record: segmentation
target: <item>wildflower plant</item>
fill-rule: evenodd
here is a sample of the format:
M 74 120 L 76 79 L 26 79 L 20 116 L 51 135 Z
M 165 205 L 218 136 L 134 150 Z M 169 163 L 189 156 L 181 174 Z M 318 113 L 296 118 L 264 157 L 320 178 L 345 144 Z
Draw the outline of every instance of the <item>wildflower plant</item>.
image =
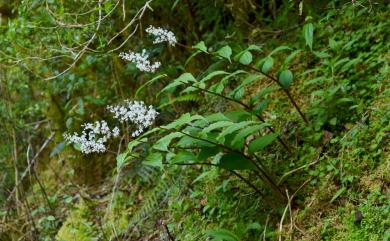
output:
M 292 49 L 285 47 L 279 47 L 271 52 L 268 56 L 257 58 L 257 54 L 262 52 L 260 47 L 253 45 L 233 55 L 233 50 L 228 46 L 224 46 L 215 52 L 209 51 L 203 41 L 192 47 L 196 51 L 190 58 L 202 53 L 218 59 L 235 68 L 235 72 L 228 72 L 223 69 L 206 72 L 198 78 L 188 72 L 172 80 L 158 92 L 156 96 L 175 93 L 170 98 L 170 102 L 173 106 L 176 101 L 189 100 L 191 96 L 200 96 L 220 98 L 238 105 L 236 109 L 232 112 L 204 114 L 200 113 L 193 114 L 189 113 L 184 114 L 178 119 L 166 125 L 158 127 L 153 131 L 142 134 L 136 133 L 137 137 L 128 144 L 130 148 L 120 155 L 121 165 L 133 158 L 131 154 L 133 148 L 158 135 L 158 139 L 146 151 L 145 165 L 157 166 L 162 168 L 163 164 L 174 165 L 201 165 L 216 166 L 229 172 L 237 177 L 254 189 L 256 193 L 264 195 L 264 191 L 256 186 L 244 173 L 253 173 L 260 179 L 282 200 L 288 200 L 283 189 L 276 180 L 275 173 L 268 168 L 261 155 L 268 148 L 277 148 L 274 142 L 279 142 L 281 146 L 287 153 L 291 154 L 291 149 L 278 130 L 262 116 L 270 101 L 268 94 L 280 90 L 284 91 L 305 122 L 309 123 L 290 93 L 289 89 L 293 83 L 293 74 L 288 68 L 288 64 L 300 51 L 293 51 L 279 68 L 276 73 L 278 77 L 272 75 L 271 71 L 276 69 L 271 56 L 280 51 Z M 262 76 L 270 79 L 277 85 L 267 87 L 255 95 L 249 96 L 245 94 L 248 87 L 263 79 Z M 116 113 L 117 118 L 125 120 L 127 111 L 119 107 L 111 112 Z M 146 32 L 158 32 L 152 26 Z M 156 78 L 147 82 L 148 86 L 153 83 Z M 157 42 L 163 41 L 161 37 Z
M 82 125 L 83 129 L 80 136 L 77 132 L 72 135 L 65 133 L 64 135 L 64 139 L 69 142 L 79 146 L 81 152 L 85 154 L 96 153 L 101 153 L 106 152 L 106 142 L 112 137 L 118 137 L 120 133 L 119 128 L 117 127 L 110 129 L 106 121 L 97 121 L 93 123 L 86 123 Z

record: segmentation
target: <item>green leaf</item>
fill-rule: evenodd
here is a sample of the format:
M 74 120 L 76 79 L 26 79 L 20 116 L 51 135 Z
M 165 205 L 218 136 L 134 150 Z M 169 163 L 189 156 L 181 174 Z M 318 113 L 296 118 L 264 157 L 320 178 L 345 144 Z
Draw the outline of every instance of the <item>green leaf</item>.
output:
M 89 96 L 84 96 L 84 99 L 89 103 L 96 104 L 94 105 L 99 105 L 101 106 L 106 104 L 106 98 L 97 98 L 93 96 L 87 95 Z
M 239 100 L 243 98 L 245 94 L 245 89 L 242 85 L 240 88 L 236 89 L 231 97 L 234 99 Z
M 329 38 L 328 42 L 329 40 L 329 46 L 332 50 L 336 50 L 339 46 L 340 45 L 339 42 L 338 42 L 333 39 Z
M 158 96 L 162 93 L 166 91 L 172 90 L 173 89 L 178 86 L 189 83 L 190 82 L 196 82 L 196 80 L 192 74 L 190 73 L 183 73 L 183 74 L 179 76 L 179 77 L 175 79 L 169 84 L 159 92 L 158 92 L 157 96 Z
M 197 139 L 189 136 L 183 136 L 177 143 L 175 146 L 184 148 L 187 147 L 194 147 L 198 148 L 207 147 L 215 147 L 215 145 L 206 141 Z
M 256 222 L 248 224 L 246 229 L 247 231 L 252 230 L 261 230 L 261 225 L 259 223 Z
M 238 122 L 245 121 L 251 118 L 252 116 L 249 112 L 242 110 L 237 110 L 235 111 L 226 112 L 225 115 L 225 116 L 234 122 Z
M 208 126 L 202 130 L 200 134 L 203 135 L 207 134 L 209 132 L 213 131 L 213 130 L 229 126 L 235 123 L 231 122 L 232 121 L 219 121 L 214 123 L 213 123 Z
M 184 66 L 185 68 L 191 60 L 198 55 L 206 51 L 197 50 L 199 51 L 194 52 L 196 53 L 191 54 L 191 56 L 185 61 Z
M 329 58 L 330 56 L 330 54 L 328 52 L 324 51 L 320 52 L 316 51 L 313 51 L 314 55 L 319 58 Z
M 312 50 L 313 42 L 313 34 L 314 28 L 312 23 L 307 23 L 309 24 L 305 24 L 303 28 L 304 37 L 306 42 L 306 45 L 309 46 L 310 50 Z
M 260 124 L 251 126 L 243 129 L 239 131 L 232 141 L 231 144 L 234 146 L 238 145 L 236 144 L 243 145 L 244 145 L 246 137 L 252 134 L 254 134 L 268 126 L 271 126 L 267 123 L 262 123 Z M 243 146 L 240 146 L 236 148 L 242 149 Z
M 228 45 L 226 46 L 225 46 L 221 48 L 216 52 L 219 56 L 229 60 L 230 62 L 230 58 L 232 54 L 232 50 Z
M 289 70 L 284 70 L 280 73 L 279 77 L 279 81 L 281 85 L 285 88 L 288 88 L 292 83 L 293 79 L 293 75 L 291 71 Z
M 244 87 L 251 84 L 255 81 L 261 78 L 259 75 L 253 74 L 249 74 L 243 79 L 242 83 L 233 90 L 230 92 L 228 96 L 236 99 L 240 99 L 242 98 L 241 94 L 243 94 L 238 92 L 244 92 Z
M 103 4 L 104 8 L 104 10 L 106 13 L 107 14 L 110 12 L 113 7 L 113 3 L 109 1 L 105 1 Z
M 56 219 L 54 216 L 50 215 L 45 218 L 49 221 L 55 221 Z
M 266 59 L 262 67 L 262 72 L 266 73 L 266 74 L 272 69 L 273 65 L 274 62 L 272 57 L 268 56 L 267 58 L 266 56 Z
M 274 91 L 275 91 L 280 87 L 276 87 L 274 86 L 272 87 L 268 87 L 261 90 L 254 96 L 252 97 L 250 101 L 251 105 L 253 105 L 259 100 L 266 95 L 273 92 Z
M 159 127 L 156 127 L 152 129 L 147 131 L 147 132 L 142 133 L 141 135 L 137 137 L 137 140 L 141 140 L 139 139 L 143 140 L 140 138 L 145 138 L 150 135 L 154 133 L 163 130 Z
M 214 241 L 238 241 L 240 240 L 238 236 L 228 230 L 224 229 L 216 229 L 212 230 L 207 230 L 206 232 L 206 236 L 211 237 L 212 237 Z
M 353 59 L 348 62 L 344 65 L 343 66 L 341 69 L 341 72 L 344 72 L 348 70 L 351 70 L 356 71 L 351 67 L 354 66 L 359 63 L 363 61 L 362 60 L 359 56 L 358 58 Z
M 212 147 L 202 147 L 198 155 L 198 161 L 203 161 L 209 158 L 209 157 L 217 155 L 220 151 L 220 148 L 214 146 Z
M 78 151 L 81 151 L 81 144 L 77 143 L 76 143 L 74 145 L 73 143 L 73 147 Z
M 346 191 L 346 187 L 343 187 L 337 191 L 330 201 L 330 203 L 334 202 L 336 199 Z
M 278 134 L 276 133 L 273 133 L 262 136 L 261 136 L 252 141 L 249 145 L 248 150 L 249 153 L 252 154 L 259 151 L 264 149 L 267 146 L 273 142 L 278 136 Z
M 135 139 L 137 140 L 133 140 L 128 143 L 128 147 L 127 147 L 129 152 L 132 152 L 134 147 L 139 146 L 137 145 L 144 143 L 145 141 L 146 143 L 148 139 L 146 138 L 142 138 L 141 140 Z
M 245 50 L 251 51 L 252 50 L 260 52 L 262 52 L 262 50 L 260 46 L 255 45 L 251 45 Z
M 138 96 L 144 88 L 148 86 L 154 82 L 162 78 L 169 77 L 165 74 L 161 74 L 163 75 L 159 75 L 155 77 L 148 81 L 138 88 L 135 94 L 135 97 L 139 97 Z
M 268 105 L 269 104 L 269 100 L 267 99 L 264 100 L 260 102 L 260 103 L 256 105 L 252 112 L 254 114 L 261 115 L 261 114 Z
M 194 141 L 195 139 L 189 136 L 184 135 L 184 136 L 180 138 L 180 139 L 175 145 L 175 146 L 183 148 L 193 147 L 194 145 Z
M 232 133 L 245 127 L 248 127 L 253 124 L 258 123 L 255 121 L 241 121 L 243 122 L 235 123 L 234 124 L 229 126 L 222 131 L 219 135 L 217 139 L 217 140 L 222 141 L 225 136 Z
M 218 166 L 224 169 L 229 170 L 250 170 L 255 169 L 255 168 L 254 164 L 250 160 L 243 156 L 239 153 L 235 152 L 232 152 L 225 154 L 220 158 Z
M 117 164 L 117 168 L 118 170 L 124 165 L 128 152 L 126 152 L 119 154 L 116 158 Z
M 207 48 L 204 42 L 205 41 L 202 41 L 198 43 L 194 46 L 193 47 L 194 49 L 198 49 L 199 50 L 207 53 Z
M 187 124 L 191 124 L 193 121 L 198 120 L 205 120 L 205 118 L 204 117 L 199 115 L 193 115 L 192 117 L 190 113 L 185 113 L 178 119 L 165 126 L 163 126 L 163 128 L 168 129 L 176 129 L 183 126 L 183 125 Z
M 54 147 L 49 156 L 51 158 L 56 155 L 60 153 L 64 148 L 66 143 L 64 140 L 63 142 L 61 142 Z
M 217 71 L 214 71 L 208 74 L 203 78 L 199 81 L 201 82 L 205 82 L 215 77 L 216 76 L 223 75 L 227 75 L 230 73 L 228 72 L 219 70 L 215 70 Z
M 230 121 L 230 119 L 224 115 L 225 114 L 218 112 L 220 113 L 216 113 L 206 116 L 205 119 L 210 122 L 225 121 Z
M 330 121 L 329 119 L 329 124 L 335 126 L 337 123 L 337 117 L 332 118 Z
M 248 65 L 252 62 L 253 58 L 252 54 L 248 51 L 244 51 L 239 58 L 239 61 L 241 64 Z
M 65 123 L 67 128 L 70 129 L 71 126 L 73 122 L 73 118 L 72 117 L 68 117 L 70 118 L 67 118 L 66 123 Z
M 168 147 L 173 139 L 178 138 L 184 136 L 184 134 L 179 132 L 174 132 L 165 136 L 160 139 L 153 145 L 153 149 L 159 150 L 162 151 L 168 151 Z
M 161 153 L 154 152 L 154 153 L 149 154 L 142 163 L 145 165 L 156 167 L 163 169 L 163 166 L 162 161 L 163 157 Z
M 207 171 L 203 171 L 198 177 L 193 180 L 191 184 L 193 185 L 193 184 L 206 178 L 210 178 L 211 175 L 211 178 L 214 174 L 215 173 L 213 169 L 211 169 Z
M 287 46 L 280 46 L 276 48 L 267 56 L 271 56 L 276 53 L 284 50 L 291 50 L 291 48 Z
M 287 68 L 287 67 L 289 63 L 290 62 L 294 59 L 296 55 L 298 55 L 301 51 L 302 50 L 297 50 L 293 52 L 285 59 L 285 60 L 282 66 L 281 65 L 281 69 L 283 69 Z
M 198 160 L 197 159 L 197 158 L 193 152 L 187 151 L 179 151 L 171 160 L 172 165 L 174 163 L 193 163 Z
M 233 72 L 223 78 L 215 84 L 210 87 L 209 89 L 212 91 L 221 94 L 226 84 L 232 79 L 237 76 L 242 74 L 246 74 L 247 72 L 242 70 L 238 70 L 234 72 Z
M 80 97 L 77 98 L 77 103 L 78 109 L 77 107 L 76 113 L 81 114 L 79 115 L 83 115 L 85 114 L 84 103 L 83 99 Z

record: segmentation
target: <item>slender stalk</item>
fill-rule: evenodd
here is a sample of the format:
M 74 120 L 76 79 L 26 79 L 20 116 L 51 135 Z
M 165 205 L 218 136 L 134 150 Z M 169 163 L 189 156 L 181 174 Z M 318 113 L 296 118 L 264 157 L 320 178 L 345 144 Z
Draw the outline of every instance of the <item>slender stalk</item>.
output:
M 285 93 L 289 99 L 290 101 L 298 112 L 306 124 L 309 124 L 309 122 L 295 101 L 288 89 L 283 86 L 277 79 L 270 75 L 265 73 L 258 69 L 251 66 L 241 64 L 240 62 L 239 65 L 245 67 L 263 75 L 279 85 Z
M 18 184 L 19 182 L 19 173 L 17 165 L 17 158 L 18 160 L 17 152 L 16 135 L 15 130 L 16 129 L 12 128 L 13 150 L 13 165 L 14 169 L 15 183 Z M 19 199 L 19 189 L 17 189 L 15 193 L 15 202 L 18 204 L 20 200 Z M 20 215 L 20 211 L 18 205 L 17 207 L 17 211 L 18 215 Z
M 33 175 L 37 182 L 40 188 L 41 192 L 41 193 L 43 197 L 46 201 L 48 205 L 49 208 L 53 211 L 54 211 L 54 208 L 50 202 L 50 201 L 47 194 L 45 189 L 42 183 L 38 177 L 35 171 L 36 170 L 32 170 Z
M 232 173 L 236 176 L 241 180 L 243 181 L 249 186 L 255 190 L 255 192 L 261 195 L 263 195 L 263 193 L 248 180 L 246 179 L 241 175 L 233 170 L 227 170 Z M 216 164 L 208 163 L 176 163 L 172 165 L 204 165 L 217 166 Z

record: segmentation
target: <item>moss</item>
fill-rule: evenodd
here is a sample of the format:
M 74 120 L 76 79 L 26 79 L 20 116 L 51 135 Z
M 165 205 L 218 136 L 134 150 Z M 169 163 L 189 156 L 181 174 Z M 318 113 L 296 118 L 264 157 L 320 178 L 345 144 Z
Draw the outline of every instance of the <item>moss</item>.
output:
M 98 230 L 95 224 L 89 218 L 93 216 L 92 210 L 86 203 L 83 199 L 81 199 L 69 216 L 63 225 L 57 233 L 56 240 L 61 241 L 75 241 L 73 240 L 82 241 L 92 241 L 99 240 Z
M 127 208 L 129 200 L 129 197 L 122 192 L 118 192 L 115 196 L 111 209 L 109 209 L 105 216 L 103 221 L 104 223 L 104 228 L 106 233 L 111 233 L 113 224 L 115 226 L 115 230 L 117 234 L 121 234 L 125 232 L 129 224 L 129 216 L 130 210 Z
M 387 202 L 387 204 L 380 205 L 376 205 L 372 203 L 368 203 L 358 206 L 353 206 L 345 209 L 343 213 L 343 231 L 336 233 L 332 238 L 339 240 L 352 241 L 371 241 L 384 240 L 386 231 L 390 230 L 390 202 Z M 356 221 L 355 216 L 356 212 L 360 212 L 364 216 L 360 222 Z

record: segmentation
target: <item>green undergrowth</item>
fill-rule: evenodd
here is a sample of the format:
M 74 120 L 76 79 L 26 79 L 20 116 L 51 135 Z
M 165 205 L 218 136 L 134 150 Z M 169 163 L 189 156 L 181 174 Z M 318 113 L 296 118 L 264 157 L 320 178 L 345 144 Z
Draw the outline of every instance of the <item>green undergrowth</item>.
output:
M 261 97 L 268 101 L 260 114 L 276 130 L 277 134 L 289 145 L 289 152 L 275 141 L 259 152 L 259 160 L 273 176 L 281 192 L 291 198 L 290 202 L 280 199 L 253 168 L 231 169 L 218 165 L 224 150 L 209 150 L 203 164 L 185 165 L 196 155 L 202 155 L 199 150 L 186 151 L 185 139 L 178 141 L 170 139 L 168 144 L 158 142 L 156 135 L 127 149 L 127 143 L 107 157 L 73 155 L 60 150 L 49 157 L 49 167 L 40 173 L 40 183 L 35 183 L 26 191 L 27 203 L 41 203 L 31 212 L 41 240 L 76 241 L 120 240 L 177 240 L 190 241 L 207 240 L 224 241 L 289 240 L 390 241 L 390 49 L 390 6 L 384 9 L 357 6 L 351 3 L 339 5 L 334 0 L 327 10 L 307 18 L 304 23 L 285 31 L 271 31 L 272 36 L 249 35 L 247 42 L 232 43 L 234 34 L 213 44 L 207 34 L 196 56 L 185 64 L 168 68 L 173 76 L 182 70 L 198 78 L 220 69 L 233 72 L 237 70 L 230 55 L 251 46 L 258 52 L 244 52 L 250 60 L 279 49 L 273 57 L 269 74 L 275 76 L 281 74 L 275 69 L 291 57 L 288 68 L 294 75 L 286 86 L 275 87 Z M 239 113 L 242 108 L 238 103 L 200 92 L 190 95 L 179 93 L 181 83 L 177 82 L 164 97 L 159 96 L 155 102 L 160 105 L 160 115 L 156 125 L 168 124 L 183 112 L 189 112 L 187 117 L 199 114 L 200 118 L 216 113 Z M 272 84 L 267 78 L 253 75 L 247 68 L 249 78 L 260 79 L 230 95 L 241 77 L 222 85 L 221 94 L 226 89 L 229 95 L 246 103 L 254 96 Z M 258 135 L 269 134 L 269 130 L 258 129 L 241 142 L 243 153 L 250 152 L 244 146 L 252 142 Z M 283 92 L 283 88 L 288 89 L 309 121 L 305 122 Z M 147 86 L 144 92 L 154 98 L 160 87 L 169 84 L 164 78 L 157 87 Z M 78 173 L 72 166 L 79 158 L 92 169 Z M 83 101 L 80 97 L 72 111 L 85 112 Z M 313 38 L 309 41 L 304 31 L 309 25 L 314 28 Z M 244 183 L 232 170 L 235 170 L 259 190 Z M 224 50 L 219 56 L 213 54 L 223 44 L 230 44 Z M 125 89 L 135 88 L 129 79 Z M 261 51 L 252 44 L 262 43 Z M 61 141 L 64 150 L 72 148 Z M 79 173 L 84 173 L 88 180 L 75 180 L 84 178 Z M 157 146 L 161 149 L 155 152 L 149 151 Z M 70 117 L 65 125 L 73 125 Z M 17 219 L 12 225 L 26 221 Z M 183 51 L 181 58 L 191 54 Z M 100 108 L 106 104 L 95 101 Z M 141 82 L 151 76 L 136 79 Z M 174 156 L 179 149 L 182 156 Z M 185 162 L 174 162 L 175 157 Z M 5 241 L 14 240 L 4 235 Z M 117 156 L 124 148 L 127 152 Z M 17 209 L 11 215 L 18 216 Z M 81 123 L 82 117 L 74 119 Z M 182 141 L 183 146 L 175 145 Z
M 278 149 L 264 154 L 263 158 L 280 178 L 280 182 L 291 186 L 290 192 L 297 191 L 290 214 L 285 218 L 281 230 L 279 224 L 285 208 L 283 203 L 275 200 L 270 192 L 261 197 L 257 195 L 246 185 L 222 170 L 203 166 L 177 166 L 169 169 L 169 174 L 162 175 L 157 169 L 150 174 L 152 182 L 130 181 L 131 192 L 117 192 L 111 209 L 105 204 L 106 215 L 102 227 L 106 236 L 132 240 L 168 240 L 170 235 L 177 240 L 195 241 L 224 236 L 226 240 L 276 240 L 280 236 L 287 240 L 341 240 L 345 241 L 388 240 L 390 231 L 389 172 L 390 94 L 388 90 L 390 73 L 389 68 L 389 25 L 388 12 L 370 13 L 368 9 L 358 9 L 347 6 L 324 16 L 314 23 L 315 31 L 315 41 L 312 52 L 298 55 L 292 67 L 297 76 L 291 92 L 298 97 L 298 102 L 307 112 L 313 124 L 308 128 L 298 121 L 299 117 L 286 103 L 282 94 L 277 92 L 264 116 L 274 122 L 293 146 L 297 154 L 290 157 Z M 95 240 L 98 236 L 97 222 L 90 221 L 95 214 L 79 206 L 70 214 L 57 235 L 58 239 L 71 240 L 73 229 L 79 235 L 77 240 Z M 217 108 L 227 110 L 232 107 L 213 98 L 204 109 Z M 291 38 L 301 42 L 301 29 L 288 33 Z M 261 181 L 251 174 L 246 176 L 256 184 L 261 185 Z M 257 92 L 261 85 L 252 87 L 248 92 Z M 268 47 L 285 43 L 274 40 Z M 281 125 L 275 116 L 288 121 Z M 289 163 L 282 168 L 278 164 L 283 162 Z M 297 170 L 286 176 L 282 175 L 291 170 Z M 112 230 L 112 222 L 117 229 Z M 92 227 L 86 228 L 85 223 Z

